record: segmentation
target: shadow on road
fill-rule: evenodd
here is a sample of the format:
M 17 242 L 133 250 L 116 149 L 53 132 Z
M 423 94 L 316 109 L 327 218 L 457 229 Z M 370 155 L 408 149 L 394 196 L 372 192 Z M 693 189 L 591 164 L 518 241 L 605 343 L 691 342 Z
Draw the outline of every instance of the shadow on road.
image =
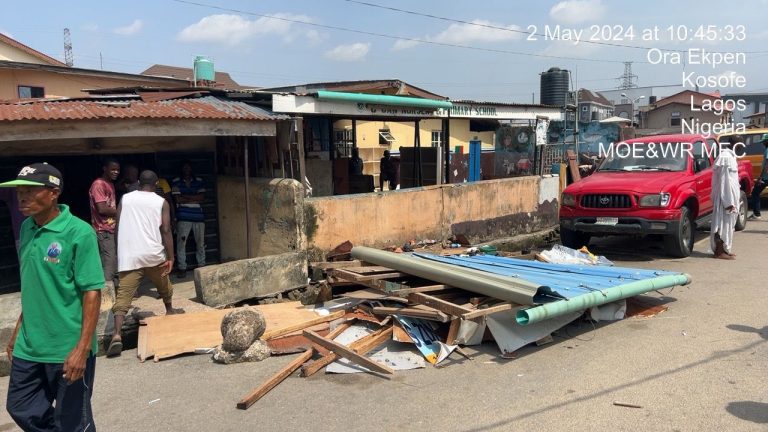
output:
M 726 409 L 732 415 L 741 419 L 755 423 L 765 424 L 768 423 L 768 403 L 757 402 L 753 401 L 741 401 L 737 402 L 733 402 L 729 403 Z
M 731 324 L 726 326 L 727 328 L 731 330 L 749 333 L 756 333 L 762 337 L 763 339 L 768 340 L 768 326 L 764 326 L 761 330 L 753 327 L 743 325 L 735 324 Z

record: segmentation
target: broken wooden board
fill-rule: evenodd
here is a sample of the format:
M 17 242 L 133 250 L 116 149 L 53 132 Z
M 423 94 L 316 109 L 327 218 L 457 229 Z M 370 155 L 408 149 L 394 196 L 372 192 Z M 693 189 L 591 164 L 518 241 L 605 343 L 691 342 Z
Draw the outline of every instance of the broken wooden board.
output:
M 351 282 L 362 282 L 380 279 L 403 277 L 407 276 L 406 274 L 382 267 L 360 267 L 356 268 L 336 269 L 331 272 L 333 277 L 341 279 Z M 359 269 L 361 269 L 369 270 L 366 272 Z
M 155 361 L 182 354 L 194 352 L 198 349 L 215 347 L 222 343 L 221 324 L 224 315 L 237 309 L 216 309 L 207 311 L 145 318 L 139 328 L 139 340 L 143 342 L 138 346 L 137 355 L 142 362 L 154 356 Z M 260 311 L 264 316 L 267 326 L 262 339 L 267 339 L 333 320 L 344 315 L 344 310 L 322 317 L 310 309 L 306 309 L 300 302 L 287 302 L 250 307 Z
M 437 296 L 433 296 L 422 293 L 413 293 L 408 295 L 408 300 L 413 303 L 425 305 L 450 315 L 457 316 L 462 316 L 473 312 L 473 310 L 439 298 Z
M 444 323 L 449 321 L 448 315 L 438 310 L 427 307 L 407 307 L 403 308 L 395 307 L 374 307 L 372 312 L 378 315 L 398 315 L 441 322 Z
M 358 354 L 363 355 L 380 345 L 390 338 L 392 334 L 392 327 L 383 327 L 364 337 L 350 344 L 349 347 Z M 307 364 L 302 366 L 301 377 L 308 377 L 314 374 L 323 368 L 337 360 L 340 357 L 332 351 L 322 357 Z M 329 335 L 326 339 L 335 339 L 339 334 Z
M 247 409 L 281 382 L 290 375 L 303 364 L 309 360 L 310 360 L 313 354 L 313 350 L 311 349 L 300 355 L 279 371 L 263 384 L 254 390 L 238 402 L 236 406 L 239 409 Z
M 311 331 L 304 330 L 304 334 L 313 342 L 333 352 L 338 356 L 343 357 L 372 371 L 387 374 L 394 374 L 394 370 L 387 366 L 367 358 L 357 353 L 352 349 L 334 341 L 326 339 Z

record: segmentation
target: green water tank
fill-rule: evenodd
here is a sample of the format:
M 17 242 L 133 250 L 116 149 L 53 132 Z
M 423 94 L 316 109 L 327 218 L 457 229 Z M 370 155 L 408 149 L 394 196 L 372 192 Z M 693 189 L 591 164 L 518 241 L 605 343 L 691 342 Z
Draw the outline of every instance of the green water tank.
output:
M 201 80 L 210 81 L 215 81 L 215 74 L 213 61 L 204 56 L 196 56 L 194 62 L 194 79 L 196 82 Z

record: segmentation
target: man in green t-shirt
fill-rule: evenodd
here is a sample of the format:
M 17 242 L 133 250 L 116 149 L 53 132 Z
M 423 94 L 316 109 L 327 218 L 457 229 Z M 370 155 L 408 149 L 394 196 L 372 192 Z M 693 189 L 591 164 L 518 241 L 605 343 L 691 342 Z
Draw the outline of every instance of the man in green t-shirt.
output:
M 0 187 L 16 187 L 20 211 L 27 217 L 20 227 L 20 262 L 22 311 L 7 349 L 8 356 L 12 361 L 6 408 L 13 419 L 24 430 L 47 431 L 95 431 L 90 401 L 92 394 L 97 346 L 95 331 L 100 308 L 101 290 L 105 284 L 95 232 L 89 224 L 73 216 L 66 205 L 59 205 L 58 201 L 63 185 L 61 173 L 49 164 L 37 163 L 23 167 L 14 181 L 2 183 Z

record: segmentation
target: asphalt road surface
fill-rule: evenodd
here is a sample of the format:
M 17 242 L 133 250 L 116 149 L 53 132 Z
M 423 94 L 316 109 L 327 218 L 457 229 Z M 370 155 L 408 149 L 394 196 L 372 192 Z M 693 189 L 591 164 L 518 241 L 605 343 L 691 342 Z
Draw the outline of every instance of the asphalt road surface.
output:
M 442 367 L 399 372 L 390 378 L 371 375 L 317 375 L 304 379 L 294 374 L 245 412 L 234 408 L 237 401 L 295 357 L 273 357 L 259 363 L 224 366 L 212 363 L 206 355 L 191 356 L 140 364 L 130 351 L 116 360 L 98 358 L 94 402 L 96 425 L 101 431 L 305 431 L 493 431 L 768 431 L 768 346 L 766 260 L 768 245 L 768 222 L 750 222 L 746 231 L 735 235 L 736 260 L 730 262 L 711 259 L 706 234 L 699 234 L 693 257 L 682 259 L 666 259 L 656 243 L 599 238 L 593 247 L 621 265 L 682 271 L 693 275 L 693 284 L 648 295 L 650 299 L 670 309 L 652 318 L 632 318 L 610 323 L 577 322 L 555 333 L 555 343 L 520 349 L 517 359 L 503 360 L 494 343 L 468 348 L 472 361 L 453 354 Z M 4 410 L 0 415 L 0 431 L 17 430 Z M 8 377 L 0 379 L 0 395 L 7 393 Z M 615 406 L 614 402 L 636 405 L 641 408 Z

